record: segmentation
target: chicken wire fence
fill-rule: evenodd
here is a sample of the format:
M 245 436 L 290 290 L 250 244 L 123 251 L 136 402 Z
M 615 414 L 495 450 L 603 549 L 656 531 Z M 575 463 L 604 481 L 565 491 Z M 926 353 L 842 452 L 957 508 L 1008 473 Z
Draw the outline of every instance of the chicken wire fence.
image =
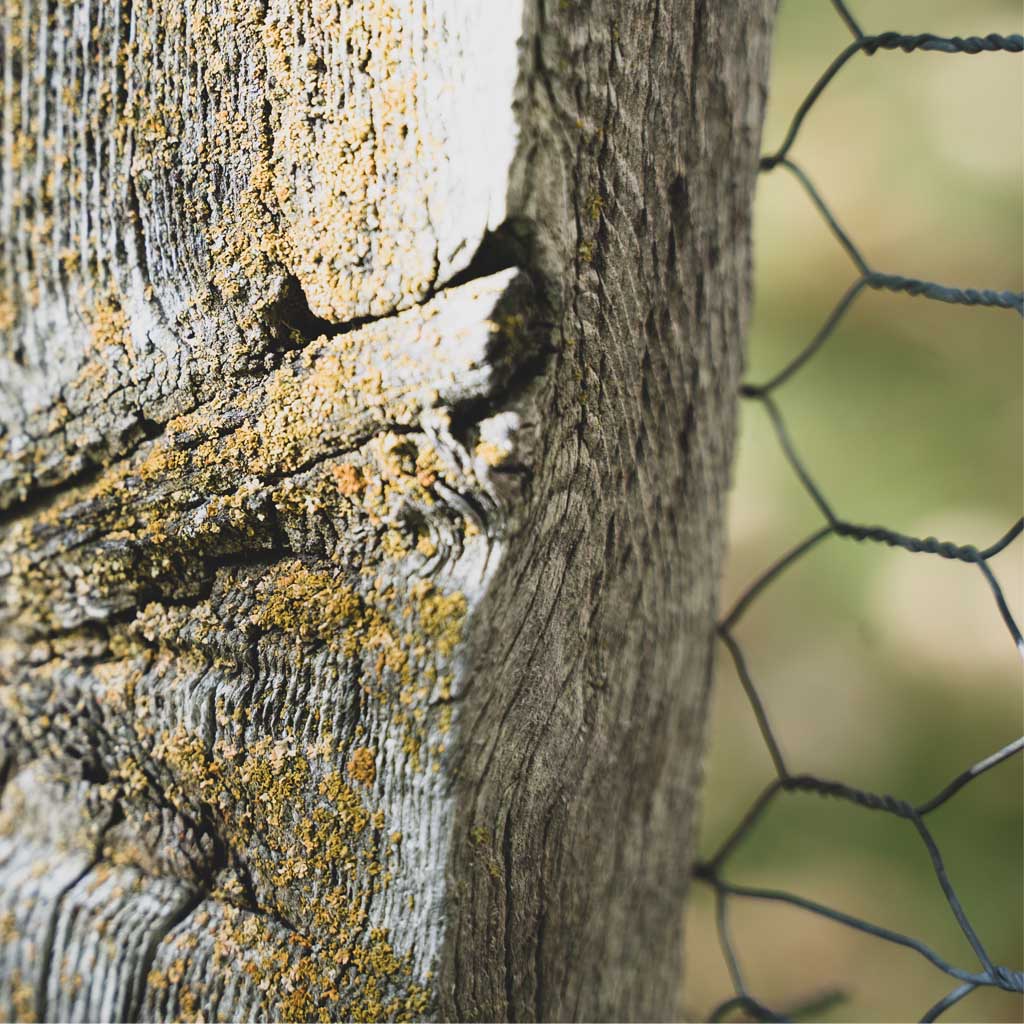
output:
M 853 262 L 858 276 L 817 332 L 796 357 L 763 384 L 744 384 L 740 393 L 746 401 L 762 405 L 789 466 L 821 514 L 825 524 L 773 563 L 750 585 L 718 625 L 718 636 L 728 651 L 774 766 L 774 776 L 717 849 L 694 867 L 695 878 L 712 888 L 716 902 L 718 939 L 736 993 L 711 1010 L 710 1020 L 722 1020 L 738 1012 L 758 1020 L 774 1021 L 822 1013 L 842 992 L 830 992 L 801 1007 L 781 1011 L 760 1001 L 747 984 L 729 922 L 730 904 L 736 899 L 768 901 L 790 905 L 918 953 L 951 979 L 949 993 L 925 1011 L 922 1021 L 933 1021 L 978 988 L 993 987 L 1014 993 L 1024 992 L 1024 971 L 994 963 L 960 900 L 926 819 L 973 780 L 1024 750 L 1024 737 L 1015 740 L 957 774 L 937 794 L 920 803 L 871 792 L 832 779 L 794 772 L 783 754 L 736 630 L 747 611 L 778 578 L 829 536 L 889 546 L 908 552 L 953 560 L 981 573 L 991 590 L 994 614 L 1001 616 L 1010 640 L 1024 657 L 1024 641 L 989 562 L 1023 533 L 1024 519 L 1020 519 L 1002 536 L 985 548 L 905 535 L 883 526 L 865 525 L 844 519 L 827 499 L 795 447 L 775 395 L 822 349 L 859 295 L 867 289 L 899 292 L 940 302 L 1007 309 L 1024 316 L 1024 293 L 953 287 L 875 270 L 842 227 L 809 177 L 790 156 L 808 112 L 847 63 L 859 55 L 872 56 L 880 50 L 923 51 L 960 55 L 1024 51 L 1024 35 L 945 38 L 928 33 L 906 35 L 895 32 L 866 35 L 842 0 L 832 0 L 832 6 L 854 39 L 825 70 L 796 110 L 780 148 L 760 160 L 761 173 L 782 169 L 793 175 L 835 238 Z M 925 848 L 948 907 L 977 957 L 978 965 L 961 966 L 947 960 L 924 941 L 789 892 L 746 886 L 728 881 L 724 873 L 733 855 L 781 793 L 801 793 L 833 798 L 879 814 L 894 816 L 916 832 Z

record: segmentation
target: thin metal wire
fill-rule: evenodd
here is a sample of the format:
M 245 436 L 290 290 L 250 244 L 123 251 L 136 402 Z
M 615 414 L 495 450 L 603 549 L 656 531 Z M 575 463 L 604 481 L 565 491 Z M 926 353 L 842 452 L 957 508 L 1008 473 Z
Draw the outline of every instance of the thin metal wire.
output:
M 957 54 L 1024 52 L 1024 35 L 943 37 L 929 33 L 865 35 L 843 0 L 831 0 L 834 10 L 854 38 L 833 60 L 797 107 L 780 148 L 760 159 L 762 173 L 781 166 L 795 178 L 859 274 L 811 340 L 785 366 L 761 384 L 744 383 L 740 396 L 763 406 L 789 466 L 826 522 L 770 565 L 745 590 L 717 627 L 718 636 L 729 652 L 775 770 L 775 776 L 756 797 L 712 855 L 695 866 L 694 877 L 715 890 L 718 937 L 735 991 L 708 1015 L 713 1021 L 739 1011 L 759 1021 L 778 1021 L 825 1010 L 841 993 L 832 992 L 789 1012 L 778 1014 L 759 1001 L 748 988 L 728 921 L 729 900 L 749 899 L 788 904 L 918 953 L 959 984 L 926 1011 L 921 1021 L 933 1021 L 979 988 L 991 987 L 1017 993 L 1024 992 L 1024 972 L 994 964 L 962 905 L 925 817 L 950 801 L 972 781 L 1024 751 L 1024 737 L 1012 741 L 955 776 L 930 799 L 917 804 L 814 775 L 790 773 L 736 630 L 749 609 L 780 577 L 828 537 L 878 544 L 976 566 L 991 590 L 996 608 L 1023 657 L 1024 640 L 990 562 L 1024 533 L 1024 517 L 987 548 L 912 536 L 887 527 L 854 523 L 837 514 L 792 441 L 775 392 L 798 374 L 834 335 L 853 303 L 868 289 L 883 290 L 950 303 L 1012 310 L 1024 316 L 1024 293 L 958 287 L 877 271 L 838 221 L 819 189 L 789 154 L 811 109 L 837 74 L 858 52 L 870 56 L 881 50 Z M 952 963 L 922 941 L 796 894 L 728 882 L 722 874 L 739 846 L 750 838 L 758 823 L 782 795 L 803 793 L 842 801 L 872 812 L 889 814 L 912 825 L 927 853 L 949 909 L 982 967 L 972 971 Z
M 832 0 L 834 6 L 839 16 L 845 23 L 855 38 L 860 39 L 864 37 L 864 34 L 842 0 Z
M 908 53 L 918 50 L 957 54 L 974 54 L 985 52 L 1003 51 L 1016 53 L 1024 51 L 1024 36 L 1018 34 L 1007 36 L 992 34 L 985 37 L 942 37 L 930 34 L 908 35 L 889 32 L 876 36 L 861 35 L 838 55 L 815 83 L 796 111 L 782 144 L 776 152 L 762 157 L 760 164 L 762 170 L 771 170 L 785 157 L 794 144 L 805 119 L 828 85 L 851 58 L 861 51 L 870 56 L 880 50 L 901 50 Z
M 1015 310 L 1024 317 L 1024 294 L 1010 291 L 951 287 L 932 282 L 872 270 L 861 252 L 838 222 L 822 195 L 806 173 L 789 157 L 780 157 L 772 166 L 781 166 L 790 172 L 798 181 L 834 235 L 861 273 L 860 285 L 866 285 L 877 290 L 886 290 L 954 304 L 987 306 Z
M 746 665 L 742 650 L 727 630 L 720 630 L 719 634 L 732 656 L 737 672 L 758 722 L 759 728 L 770 754 L 778 776 L 782 779 L 788 775 L 783 756 L 767 718 L 766 712 Z
M 835 532 L 830 524 L 819 529 L 779 559 L 771 566 L 749 587 L 722 621 L 719 628 L 728 631 L 739 620 L 756 597 L 794 562 L 798 560 L 822 540 Z
M 956 988 L 927 1011 L 921 1019 L 923 1024 L 937 1020 L 939 1016 L 977 988 L 974 983 L 964 983 Z
M 729 999 L 714 1009 L 709 1016 L 709 1021 L 714 1022 L 723 1021 L 730 1010 L 742 1009 L 759 1021 L 766 1021 L 771 1022 L 788 1020 L 788 1018 L 776 1014 L 760 1003 L 748 996 L 737 996 Z
M 798 895 L 777 890 L 740 885 L 727 882 L 718 876 L 705 878 L 697 875 L 704 881 L 730 895 L 771 902 L 781 902 L 807 911 L 886 941 L 915 951 L 944 973 L 959 980 L 981 986 L 997 987 L 1008 991 L 1019 992 L 1024 991 L 1020 974 L 1003 970 L 992 972 L 971 972 L 951 964 L 932 948 L 919 940 Z
M 844 1002 L 846 998 L 846 993 L 839 989 L 832 989 L 810 997 L 782 1015 L 786 1018 L 792 1020 L 798 1020 L 802 1018 L 812 1020 L 819 1020 L 826 1011 Z
M 849 288 L 822 327 L 807 346 L 788 364 L 784 368 L 762 385 L 745 385 L 741 392 L 744 397 L 759 397 L 770 392 L 787 381 L 791 377 L 818 351 L 832 335 L 847 310 L 867 284 L 866 278 L 862 276 Z
M 1024 750 L 1024 736 L 1008 744 L 1000 750 L 978 762 L 962 773 L 945 786 L 935 797 L 916 808 L 918 814 L 923 817 L 945 803 L 969 782 L 1011 757 Z

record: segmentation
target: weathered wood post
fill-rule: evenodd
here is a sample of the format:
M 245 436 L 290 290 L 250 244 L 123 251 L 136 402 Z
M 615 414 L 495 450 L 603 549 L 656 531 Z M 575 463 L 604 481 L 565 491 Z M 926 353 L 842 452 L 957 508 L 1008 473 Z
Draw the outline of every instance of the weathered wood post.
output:
M 8 0 L 2 14 L 0 220 L 0 1018 L 70 1020 L 546 1019 L 669 1018 L 678 1012 L 682 907 L 691 855 L 723 517 L 749 287 L 750 215 L 774 0 L 184 0 Z

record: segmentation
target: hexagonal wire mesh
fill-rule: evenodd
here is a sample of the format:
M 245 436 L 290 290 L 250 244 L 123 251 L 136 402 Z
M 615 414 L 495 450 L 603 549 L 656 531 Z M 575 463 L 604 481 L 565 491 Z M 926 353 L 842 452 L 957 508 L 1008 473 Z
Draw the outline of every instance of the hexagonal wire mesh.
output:
M 854 38 L 833 60 L 797 108 L 780 148 L 760 160 L 762 174 L 782 168 L 794 177 L 854 265 L 858 275 L 819 330 L 794 359 L 763 383 L 743 385 L 742 398 L 763 408 L 792 471 L 821 514 L 825 524 L 777 560 L 749 585 L 718 625 L 718 635 L 728 651 L 773 764 L 775 775 L 712 854 L 695 865 L 695 878 L 712 888 L 716 902 L 718 938 L 736 993 L 712 1010 L 709 1019 L 718 1020 L 737 1011 L 755 1019 L 771 1021 L 821 1012 L 842 993 L 832 992 L 784 1013 L 768 1007 L 753 994 L 745 979 L 729 922 L 729 907 L 734 899 L 782 902 L 916 952 L 953 980 L 951 991 L 927 1010 L 921 1020 L 934 1020 L 976 989 L 989 986 L 1016 993 L 1024 992 L 1024 972 L 994 963 L 958 897 L 939 847 L 925 819 L 971 782 L 1024 749 L 1024 737 L 1016 739 L 956 775 L 931 798 L 916 804 L 811 774 L 794 773 L 783 754 L 735 629 L 748 610 L 780 576 L 830 536 L 895 547 L 911 553 L 953 560 L 980 572 L 991 590 L 994 614 L 1001 616 L 1010 640 L 1024 657 L 1024 641 L 989 562 L 1024 532 L 1022 518 L 985 548 L 905 535 L 889 528 L 851 522 L 836 512 L 798 453 L 775 395 L 822 349 L 859 295 L 867 289 L 900 292 L 944 303 L 1002 308 L 1024 316 L 1024 293 L 952 287 L 875 270 L 840 225 L 825 199 L 791 155 L 807 114 L 842 69 L 858 55 L 871 56 L 880 50 L 927 51 L 953 55 L 1024 51 L 1024 36 L 947 37 L 930 34 L 865 34 L 844 2 L 832 0 L 834 10 Z M 732 883 L 723 875 L 731 857 L 779 795 L 796 791 L 830 797 L 903 820 L 921 839 L 949 909 L 978 959 L 978 967 L 953 964 L 920 939 L 879 925 L 793 893 Z

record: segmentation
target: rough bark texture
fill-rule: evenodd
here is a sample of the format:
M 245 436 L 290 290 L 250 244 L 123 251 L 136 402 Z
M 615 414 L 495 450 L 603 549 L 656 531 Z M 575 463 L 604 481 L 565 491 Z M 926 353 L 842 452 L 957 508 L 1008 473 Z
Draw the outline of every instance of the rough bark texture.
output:
M 774 0 L 502 0 L 198 0 L 142 7 L 125 0 L 9 0 L 2 14 L 0 240 L 0 1015 L 24 1019 L 670 1019 L 678 1010 L 683 896 L 690 864 L 734 408 L 748 304 L 750 214 Z

